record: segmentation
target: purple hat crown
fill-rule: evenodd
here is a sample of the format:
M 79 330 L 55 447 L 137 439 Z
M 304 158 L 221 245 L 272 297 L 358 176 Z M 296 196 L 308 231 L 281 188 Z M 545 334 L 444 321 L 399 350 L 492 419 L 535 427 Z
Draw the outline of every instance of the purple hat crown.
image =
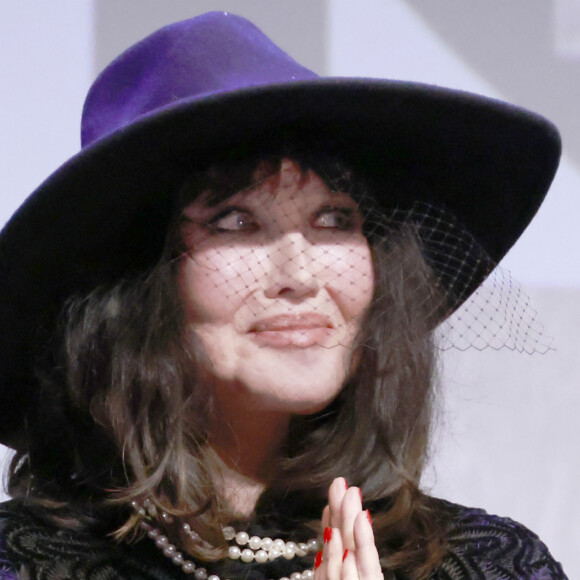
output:
M 224 12 L 212 12 L 167 26 L 155 32 L 123 53 L 104 70 L 91 87 L 84 105 L 81 135 L 83 148 L 144 116 L 178 104 L 225 92 L 230 92 L 254 86 L 284 83 L 318 78 L 316 74 L 299 64 L 277 46 L 253 24 L 244 18 Z

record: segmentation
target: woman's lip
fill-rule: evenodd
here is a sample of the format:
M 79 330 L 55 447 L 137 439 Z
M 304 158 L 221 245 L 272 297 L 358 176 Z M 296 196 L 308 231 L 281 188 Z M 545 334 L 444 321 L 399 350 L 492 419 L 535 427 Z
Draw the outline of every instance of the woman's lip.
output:
M 296 315 L 280 315 L 266 318 L 258 321 L 251 327 L 250 332 L 257 343 L 262 346 L 268 346 L 278 348 L 293 347 L 304 348 L 319 344 L 323 344 L 327 339 L 333 327 L 328 317 L 315 313 Z
M 316 313 L 305 313 L 303 314 L 286 314 L 269 317 L 259 320 L 252 325 L 249 332 L 255 333 L 272 332 L 311 330 L 319 328 L 325 329 L 334 328 L 327 316 Z
M 279 348 L 293 347 L 304 348 L 316 345 L 324 345 L 328 339 L 329 333 L 333 331 L 327 327 L 322 327 L 321 326 L 308 328 L 292 328 L 281 330 L 269 330 L 251 333 L 252 338 L 258 345 Z

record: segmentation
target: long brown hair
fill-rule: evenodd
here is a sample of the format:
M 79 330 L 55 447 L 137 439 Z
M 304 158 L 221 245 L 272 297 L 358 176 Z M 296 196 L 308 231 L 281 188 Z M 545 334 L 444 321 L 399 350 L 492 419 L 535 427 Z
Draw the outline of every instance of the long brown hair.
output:
M 127 507 L 132 500 L 150 499 L 159 509 L 174 516 L 175 524 L 160 523 L 171 537 L 195 556 L 208 560 L 224 557 L 225 547 L 221 529 L 227 512 L 214 487 L 210 474 L 216 462 L 207 446 L 208 418 L 212 412 L 212 394 L 200 376 L 204 351 L 187 334 L 175 273 L 180 254 L 179 222 L 181 208 L 202 192 L 213 191 L 215 202 L 250 184 L 258 161 L 251 158 L 242 163 L 226 163 L 194 174 L 178 196 L 177 211 L 162 261 L 142 276 L 71 299 L 65 306 L 57 332 L 37 365 L 42 398 L 29 422 L 28 448 L 19 450 L 10 465 L 9 492 L 16 497 L 27 497 L 30 504 L 63 526 L 97 528 L 122 538 L 136 534 L 138 516 Z M 353 348 L 354 369 L 336 400 L 317 415 L 292 419 L 287 442 L 266 493 L 273 495 L 291 493 L 306 505 L 323 504 L 329 483 L 339 475 L 362 488 L 365 499 L 380 507 L 373 520 L 385 570 L 400 571 L 415 579 L 424 576 L 439 562 L 444 551 L 443 518 L 435 502 L 419 491 L 419 481 L 427 455 L 432 419 L 436 365 L 431 315 L 442 302 L 413 224 L 390 223 L 374 206 L 367 186 L 336 160 L 319 154 L 311 159 L 298 158 L 304 171 L 312 168 L 333 188 L 348 192 L 358 200 L 366 215 L 365 230 L 373 258 L 375 274 L 375 294 Z M 179 530 L 185 518 L 210 545 L 195 545 Z M 304 509 L 303 525 L 315 525 L 311 509 Z M 280 157 L 259 160 L 276 172 Z

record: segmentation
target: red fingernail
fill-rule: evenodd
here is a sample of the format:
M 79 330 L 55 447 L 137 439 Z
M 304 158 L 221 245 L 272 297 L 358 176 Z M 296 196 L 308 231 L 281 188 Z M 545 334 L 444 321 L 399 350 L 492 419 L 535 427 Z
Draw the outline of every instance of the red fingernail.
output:
M 348 555 L 349 551 L 348 549 L 345 549 L 342 560 L 344 562 Z
M 363 496 L 362 489 L 359 488 L 359 491 L 361 502 L 362 503 Z
M 323 535 L 323 542 L 325 543 L 329 543 L 332 538 L 332 532 L 333 534 L 332 528 L 328 527 L 325 527 Z
M 368 509 L 366 511 L 366 516 L 369 523 L 372 527 L 372 518 L 370 513 Z
M 323 555 L 322 551 L 318 551 L 315 558 L 314 567 L 315 571 L 321 565 L 322 561 L 322 555 Z
M 347 480 L 344 477 L 345 489 L 348 489 L 349 487 Z

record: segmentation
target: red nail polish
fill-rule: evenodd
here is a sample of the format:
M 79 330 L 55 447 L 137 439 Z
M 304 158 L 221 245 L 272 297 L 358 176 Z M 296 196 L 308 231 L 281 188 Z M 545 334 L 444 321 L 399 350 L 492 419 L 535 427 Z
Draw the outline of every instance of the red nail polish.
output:
M 325 543 L 329 543 L 332 538 L 332 534 L 333 532 L 332 528 L 328 527 L 325 527 L 323 534 L 323 542 Z
M 359 491 L 361 503 L 362 503 L 363 497 L 362 489 L 359 488 Z
M 349 551 L 348 549 L 345 549 L 342 560 L 344 562 L 348 555 Z
M 315 571 L 321 565 L 322 561 L 322 551 L 318 551 L 315 558 L 314 567 Z
M 348 489 L 349 487 L 347 480 L 344 477 L 345 489 Z
M 366 516 L 369 523 L 372 527 L 372 518 L 370 513 L 368 509 L 366 511 Z

